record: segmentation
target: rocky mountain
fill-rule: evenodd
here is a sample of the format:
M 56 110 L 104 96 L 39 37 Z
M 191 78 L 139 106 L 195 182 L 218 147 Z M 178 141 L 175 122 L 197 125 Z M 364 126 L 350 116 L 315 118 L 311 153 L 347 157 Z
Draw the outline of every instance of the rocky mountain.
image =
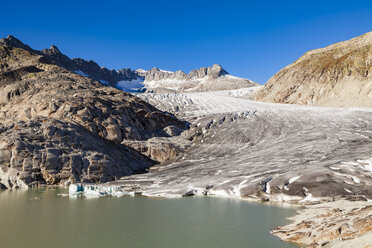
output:
M 76 74 L 56 64 L 67 62 L 56 47 L 41 51 L 36 51 L 21 43 L 14 46 L 6 38 L 0 44 L 0 188 L 24 187 L 42 184 L 61 184 L 75 182 L 104 182 L 118 179 L 124 176 L 143 171 L 147 168 L 157 163 L 158 157 L 163 161 L 171 156 L 178 156 L 175 147 L 168 144 L 169 148 L 157 147 L 152 143 L 150 148 L 146 146 L 146 140 L 171 136 L 184 128 L 185 124 L 170 114 L 165 113 L 134 96 L 112 87 L 107 87 L 93 79 Z M 140 146 L 128 147 L 127 142 L 142 142 Z M 71 63 L 71 70 L 75 69 Z M 17 41 L 10 37 L 11 41 Z
M 276 74 L 255 94 L 254 98 L 259 101 L 275 102 L 280 103 L 305 104 L 325 106 L 348 107 L 372 107 L 372 31 L 361 36 L 323 48 L 310 51 L 305 54 L 292 64 L 288 65 Z
M 42 55 L 44 59 L 48 60 L 48 63 L 57 65 L 82 76 L 89 77 L 99 81 L 104 84 L 129 92 L 141 92 L 145 91 L 154 92 L 172 92 L 177 91 L 181 92 L 186 91 L 208 91 L 245 88 L 259 85 L 250 80 L 236 77 L 230 75 L 219 65 L 214 65 L 211 67 L 203 67 L 193 70 L 188 75 L 182 71 L 173 72 L 161 70 L 155 67 L 148 71 L 140 69 L 134 70 L 127 68 L 116 70 L 110 70 L 100 66 L 95 62 L 91 60 L 88 61 L 80 58 L 71 59 L 62 53 L 56 46 L 52 45 L 49 49 L 45 49 L 40 51 L 33 49 L 13 36 L 10 35 L 6 38 L 0 39 L 0 44 L 23 49 L 35 54 Z
M 211 67 L 203 67 L 193 70 L 187 74 L 182 71 L 177 71 L 173 72 L 161 70 L 155 67 L 147 72 L 144 81 L 145 88 L 149 91 L 154 92 L 170 92 L 174 91 L 181 92 L 197 92 L 206 91 L 227 90 L 257 86 L 258 84 L 250 80 L 236 77 L 228 74 L 220 65 L 215 64 Z
M 128 81 L 135 80 L 141 76 L 134 71 L 128 68 L 124 69 L 116 70 L 110 70 L 106 68 L 100 66 L 95 62 L 91 60 L 88 61 L 80 58 L 76 58 L 72 59 L 65 55 L 53 44 L 49 49 L 45 49 L 40 51 L 33 49 L 16 38 L 10 35 L 9 36 L 0 40 L 0 44 L 4 45 L 23 49 L 35 54 L 41 55 L 45 58 L 51 63 L 59 66 L 76 73 L 85 76 L 90 77 L 99 81 L 102 83 L 115 87 L 116 83 L 120 81 Z

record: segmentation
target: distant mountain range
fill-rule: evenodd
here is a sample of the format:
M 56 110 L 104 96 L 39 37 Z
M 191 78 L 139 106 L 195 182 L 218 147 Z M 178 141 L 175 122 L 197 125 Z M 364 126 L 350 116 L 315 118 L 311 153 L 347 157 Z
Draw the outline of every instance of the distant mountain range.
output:
M 237 77 L 231 75 L 219 65 L 215 64 L 211 67 L 201 67 L 200 69 L 196 69 L 187 74 L 182 71 L 171 72 L 157 69 L 159 68 L 153 68 L 146 73 L 144 84 L 148 90 L 159 92 L 167 92 L 171 91 L 178 92 L 199 92 L 204 91 L 229 90 L 257 86 L 260 85 L 250 80 Z
M 276 74 L 260 89 L 252 96 L 254 100 L 281 103 L 344 107 L 372 107 L 372 31 L 353 39 L 328 46 L 329 47 L 313 50 L 308 52 L 292 64 L 285 67 Z M 46 62 L 57 65 L 77 74 L 97 80 L 104 84 L 129 92 L 194 92 L 224 90 L 247 88 L 260 85 L 250 80 L 237 77 L 231 75 L 219 65 L 215 64 L 211 67 L 203 67 L 193 70 L 187 74 L 182 71 L 166 71 L 155 67 L 147 71 L 142 69 L 135 70 L 128 68 L 117 70 L 111 70 L 99 66 L 96 62 L 79 58 L 71 59 L 62 53 L 54 44 L 48 49 L 38 51 L 33 49 L 16 38 L 10 35 L 0 40 L 0 44 L 23 49 L 42 56 Z
M 227 73 L 220 65 L 214 65 L 211 67 L 203 67 L 193 70 L 188 75 L 182 71 L 177 71 L 173 72 L 161 70 L 155 67 L 148 71 L 140 69 L 134 70 L 127 68 L 116 70 L 110 70 L 100 66 L 95 62 L 91 60 L 88 61 L 80 58 L 75 58 L 71 59 L 65 55 L 53 44 L 49 49 L 39 50 L 35 50 L 22 42 L 13 36 L 9 36 L 0 40 L 0 44 L 24 49 L 36 54 L 43 55 L 49 62 L 86 77 L 89 77 L 99 81 L 104 84 L 112 86 L 123 90 L 127 92 L 134 92 L 153 91 L 160 92 L 187 91 L 192 92 L 245 88 L 259 85 L 250 80 L 232 76 Z

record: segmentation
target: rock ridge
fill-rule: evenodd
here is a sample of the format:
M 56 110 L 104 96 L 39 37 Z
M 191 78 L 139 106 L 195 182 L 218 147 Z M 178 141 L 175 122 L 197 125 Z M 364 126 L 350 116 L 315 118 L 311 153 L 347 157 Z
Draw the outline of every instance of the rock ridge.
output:
M 372 31 L 356 38 L 331 45 L 327 47 L 309 51 L 293 63 L 285 67 L 272 77 L 254 96 L 254 100 L 269 102 L 309 105 L 315 105 L 335 107 L 372 107 Z
M 6 45 L 12 47 L 21 48 L 30 52 L 44 56 L 52 63 L 71 71 L 79 73 L 110 85 L 114 87 L 117 82 L 125 80 L 129 81 L 137 79 L 139 76 L 136 72 L 128 68 L 117 70 L 110 70 L 106 68 L 100 66 L 95 62 L 91 60 L 88 61 L 80 58 L 71 59 L 60 51 L 57 46 L 53 45 L 50 48 L 39 51 L 33 49 L 19 40 L 13 36 L 9 35 L 8 37 L 0 39 L 0 44 Z

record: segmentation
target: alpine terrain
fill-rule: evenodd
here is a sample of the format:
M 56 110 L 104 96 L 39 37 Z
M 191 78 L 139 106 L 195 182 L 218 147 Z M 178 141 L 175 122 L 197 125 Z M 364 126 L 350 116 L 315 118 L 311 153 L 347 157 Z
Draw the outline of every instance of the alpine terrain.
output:
M 70 196 L 116 196 L 140 194 L 151 197 L 180 197 L 209 195 L 240 198 L 254 201 L 296 204 L 307 207 L 294 217 L 292 224 L 271 231 L 281 239 L 310 247 L 347 247 L 351 243 L 357 247 L 365 247 L 372 238 L 372 82 L 372 32 L 359 37 L 309 52 L 277 73 L 263 87 L 252 81 L 230 75 L 219 65 L 197 69 L 187 74 L 181 71 L 171 72 L 154 68 L 147 71 L 140 69 L 111 70 L 98 66 L 95 62 L 69 58 L 53 46 L 49 49 L 36 51 L 10 35 L 0 41 L 0 105 L 0 186 L 4 188 L 25 187 L 47 184 L 69 185 Z

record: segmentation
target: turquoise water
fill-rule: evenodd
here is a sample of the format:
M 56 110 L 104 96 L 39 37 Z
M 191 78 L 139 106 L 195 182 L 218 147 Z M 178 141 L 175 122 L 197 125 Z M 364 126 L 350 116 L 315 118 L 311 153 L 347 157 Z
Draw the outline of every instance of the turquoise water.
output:
M 57 195 L 68 192 L 66 190 L 45 188 L 36 190 L 10 190 L 0 191 L 0 246 L 10 248 L 86 248 L 116 247 L 125 248 L 219 248 L 236 248 L 240 247 L 253 248 L 280 248 L 296 246 L 282 242 L 277 238 L 269 234 L 269 230 L 273 227 L 287 223 L 285 218 L 294 214 L 294 210 L 266 205 L 254 204 L 238 200 L 206 197 L 171 199 L 156 199 L 141 197 L 109 197 L 92 199 L 70 198 Z

